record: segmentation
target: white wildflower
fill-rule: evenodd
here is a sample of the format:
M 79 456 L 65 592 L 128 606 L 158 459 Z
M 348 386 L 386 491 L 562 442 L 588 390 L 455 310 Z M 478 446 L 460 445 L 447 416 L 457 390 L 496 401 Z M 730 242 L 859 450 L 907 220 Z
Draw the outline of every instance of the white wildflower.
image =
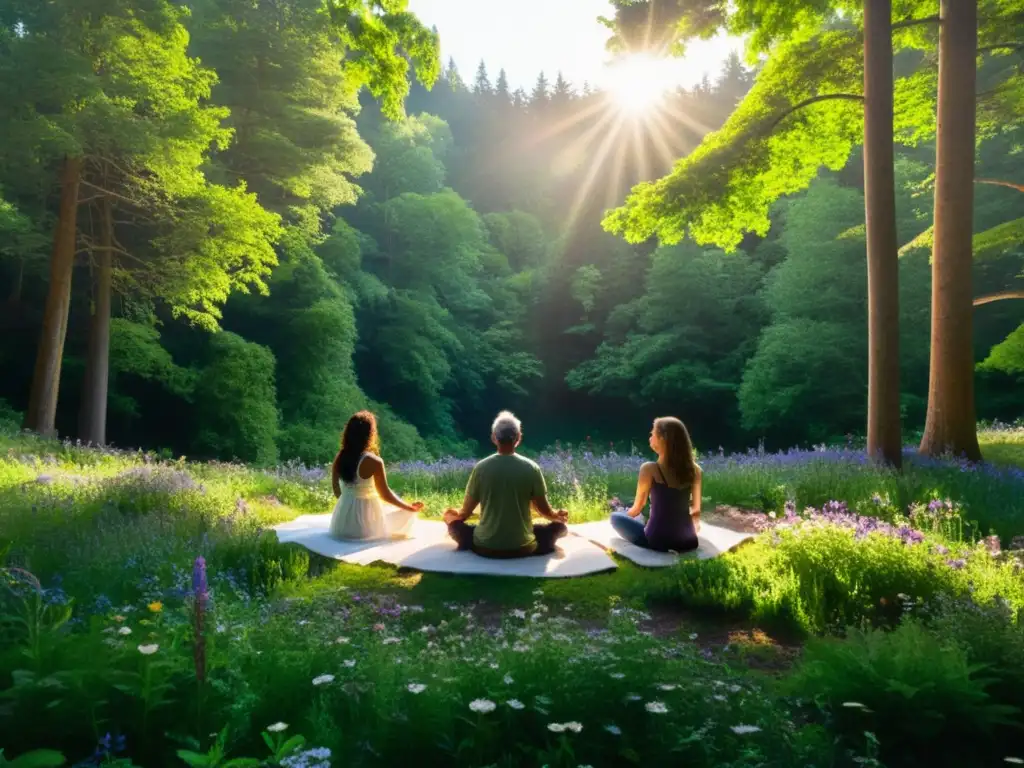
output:
M 409 683 L 407 686 L 407 690 L 411 693 L 415 694 L 419 694 L 423 692 L 428 687 L 424 684 L 416 683 Z
M 288 728 L 288 724 L 283 722 L 277 722 L 267 726 L 266 729 L 269 732 L 274 733 L 278 733 L 282 732 Z
M 503 679 L 503 682 L 507 685 L 512 685 L 514 682 L 514 680 L 510 674 L 506 674 Z
M 675 684 L 669 684 L 664 683 L 656 685 L 657 688 L 663 691 L 670 691 L 675 690 L 678 686 Z
M 497 706 L 494 702 L 487 699 L 477 699 L 468 704 L 471 711 L 483 714 L 493 712 Z
M 147 644 L 145 645 L 139 645 L 138 650 L 141 654 L 146 655 L 151 655 L 155 653 L 159 650 L 159 644 Z
M 580 733 L 583 729 L 583 725 L 576 721 L 571 721 L 564 724 L 565 728 L 570 731 L 574 733 Z
M 619 680 L 623 679 L 627 676 L 623 673 L 619 672 L 612 672 L 614 673 L 610 673 L 610 677 L 614 679 Z
M 690 633 L 689 638 L 692 642 L 692 640 L 696 640 L 698 637 L 698 633 Z
M 127 626 L 122 626 L 117 631 L 119 635 L 126 636 L 131 634 L 132 630 Z
M 509 707 L 515 710 L 522 710 L 525 706 L 522 702 L 517 699 L 512 699 L 506 702 Z
M 334 675 L 328 674 L 323 674 L 316 677 L 311 681 L 314 686 L 319 686 L 333 682 L 335 678 Z
M 350 643 L 350 639 L 348 637 L 340 636 L 335 640 L 336 645 L 337 644 L 348 644 Z
M 400 643 L 402 641 L 396 637 L 387 637 L 382 642 L 383 645 L 391 645 Z
M 354 668 L 356 665 L 356 661 L 352 659 L 348 659 L 343 662 L 343 665 L 347 668 Z
M 526 619 L 526 611 L 519 609 L 512 609 L 511 614 L 514 618 L 521 619 Z
M 657 701 L 652 701 L 645 704 L 645 708 L 648 712 L 656 714 L 664 714 L 668 712 L 668 708 L 663 702 Z
M 862 709 L 866 709 L 865 705 L 859 702 L 851 701 L 846 701 L 848 702 L 843 702 L 842 706 L 845 708 Z
M 613 735 L 618 736 L 622 733 L 621 729 L 617 726 L 613 724 L 609 724 L 604 726 L 604 730 Z
M 549 731 L 557 733 L 563 733 L 566 729 L 566 725 L 559 723 L 549 723 L 547 727 Z

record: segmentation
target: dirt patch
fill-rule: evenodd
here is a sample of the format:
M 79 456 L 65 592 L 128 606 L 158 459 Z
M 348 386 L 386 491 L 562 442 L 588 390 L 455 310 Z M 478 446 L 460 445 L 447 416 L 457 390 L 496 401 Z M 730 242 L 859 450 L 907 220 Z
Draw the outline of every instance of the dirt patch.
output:
M 741 532 L 757 534 L 774 527 L 775 521 L 762 512 L 725 505 L 719 505 L 712 511 L 702 514 L 702 519 L 710 524 Z

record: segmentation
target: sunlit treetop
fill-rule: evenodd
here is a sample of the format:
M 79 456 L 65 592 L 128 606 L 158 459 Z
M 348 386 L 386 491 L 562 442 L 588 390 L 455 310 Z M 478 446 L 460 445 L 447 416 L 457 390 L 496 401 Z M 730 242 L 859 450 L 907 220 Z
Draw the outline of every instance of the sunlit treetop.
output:
M 822 167 L 838 171 L 861 140 L 863 126 L 861 4 L 815 0 L 786 5 L 765 0 L 737 0 L 728 3 L 709 0 L 617 1 L 615 20 L 606 22 L 616 31 L 611 47 L 621 51 L 684 52 L 686 40 L 725 30 L 735 34 L 750 33 L 749 52 L 770 54 L 753 87 L 723 128 L 706 136 L 695 152 L 679 161 L 666 178 L 636 186 L 623 207 L 608 214 L 605 228 L 638 243 L 654 235 L 671 244 L 689 235 L 699 242 L 734 249 L 748 232 L 765 235 L 770 225 L 768 211 L 777 198 L 805 189 Z M 896 0 L 892 18 L 909 22 L 894 33 L 895 48 L 923 50 L 924 58 L 915 74 L 896 79 L 896 138 L 912 144 L 935 136 L 935 3 L 918 0 Z M 981 48 L 1023 40 L 1024 0 L 983 0 L 979 11 Z M 1006 110 L 1021 103 L 1019 75 L 1005 77 L 980 98 L 979 137 L 1005 123 Z M 1013 47 L 985 51 L 994 54 L 1013 52 Z
M 417 79 L 427 88 L 432 87 L 440 75 L 439 41 L 436 33 L 423 25 L 407 8 L 408 0 L 324 0 L 326 10 L 340 34 L 342 44 L 349 53 L 345 62 L 346 74 L 359 86 L 365 86 L 380 103 L 384 113 L 394 119 L 401 117 L 405 98 L 409 91 L 408 69 L 411 62 Z
M 757 78 L 754 87 L 721 130 L 707 135 L 695 152 L 679 161 L 667 177 L 635 187 L 624 207 L 610 213 L 604 222 L 607 229 L 639 243 L 656 234 L 665 243 L 677 243 L 689 233 L 697 242 L 735 249 L 747 231 L 765 235 L 770 225 L 768 210 L 777 198 L 804 189 L 823 166 L 837 170 L 843 167 L 862 134 L 861 79 L 859 44 L 846 30 L 834 30 L 814 37 L 780 44 Z M 850 98 L 824 100 L 780 118 L 791 108 L 806 100 L 843 93 Z

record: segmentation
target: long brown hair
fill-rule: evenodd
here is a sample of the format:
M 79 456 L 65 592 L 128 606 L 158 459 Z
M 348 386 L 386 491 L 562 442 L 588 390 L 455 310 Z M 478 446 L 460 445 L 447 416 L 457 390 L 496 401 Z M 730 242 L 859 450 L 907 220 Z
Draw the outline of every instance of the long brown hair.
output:
M 665 461 L 676 481 L 681 485 L 689 485 L 693 483 L 696 477 L 697 469 L 692 442 L 687 429 L 682 421 L 674 417 L 662 417 L 655 420 L 654 427 L 656 433 L 665 442 Z
M 371 411 L 361 411 L 354 414 L 347 423 L 341 436 L 341 447 L 332 464 L 332 487 L 336 496 L 340 496 L 341 491 L 340 482 L 351 483 L 355 482 L 358 465 L 364 453 L 379 453 L 379 441 L 376 418 Z

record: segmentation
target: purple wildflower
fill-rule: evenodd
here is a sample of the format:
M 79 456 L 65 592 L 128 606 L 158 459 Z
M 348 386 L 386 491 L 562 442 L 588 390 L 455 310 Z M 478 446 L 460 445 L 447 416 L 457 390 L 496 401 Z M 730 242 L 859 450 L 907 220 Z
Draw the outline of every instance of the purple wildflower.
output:
M 954 559 L 947 560 L 947 565 L 951 568 L 955 570 L 959 570 L 963 569 L 966 565 L 966 559 L 958 558 Z
M 198 556 L 194 562 L 193 572 L 192 587 L 193 594 L 196 599 L 205 603 L 208 599 L 208 586 L 205 560 L 202 556 Z
M 205 681 L 206 662 L 205 651 L 204 618 L 209 597 L 205 559 L 200 555 L 194 562 L 193 575 L 193 586 L 194 654 L 194 660 L 197 680 L 201 683 Z

